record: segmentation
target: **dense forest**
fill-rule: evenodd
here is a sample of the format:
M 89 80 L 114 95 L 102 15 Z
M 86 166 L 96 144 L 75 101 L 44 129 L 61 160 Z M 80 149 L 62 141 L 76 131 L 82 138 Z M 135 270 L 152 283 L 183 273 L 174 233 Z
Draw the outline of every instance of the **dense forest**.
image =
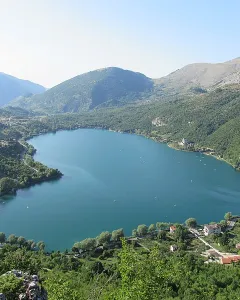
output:
M 24 111 L 18 109 L 9 110 L 9 109 L 0 111 L 0 185 L 0 195 L 14 193 L 19 188 L 27 187 L 39 182 L 56 179 L 62 176 L 60 171 L 53 169 L 33 160 L 32 156 L 35 152 L 35 149 L 24 140 L 24 136 L 30 131 L 31 133 L 35 132 L 33 128 L 28 129 L 28 123 L 32 123 L 28 117 L 29 113 L 26 113 L 26 119 L 23 119 Z M 13 116 L 13 110 L 15 114 Z

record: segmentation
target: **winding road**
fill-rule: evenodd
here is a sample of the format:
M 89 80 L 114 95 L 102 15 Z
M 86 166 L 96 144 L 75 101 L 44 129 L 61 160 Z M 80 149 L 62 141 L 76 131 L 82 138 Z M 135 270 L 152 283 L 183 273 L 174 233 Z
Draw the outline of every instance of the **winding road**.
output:
M 28 164 L 27 163 L 24 158 L 22 160 L 24 164 L 33 170 L 37 173 L 39 173 L 39 169 L 38 171 L 37 169 L 33 167 Z M 19 140 L 18 139 L 19 144 L 23 146 L 23 147 L 27 149 L 26 145 Z

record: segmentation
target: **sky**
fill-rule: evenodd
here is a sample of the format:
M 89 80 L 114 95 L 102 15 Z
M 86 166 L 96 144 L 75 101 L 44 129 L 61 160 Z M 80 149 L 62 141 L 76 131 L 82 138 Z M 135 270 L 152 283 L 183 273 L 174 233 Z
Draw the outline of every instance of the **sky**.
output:
M 114 0 L 0 0 L 0 71 L 23 79 L 27 79 L 49 88 L 77 75 L 96 69 L 113 66 L 140 72 L 152 78 L 159 78 L 190 63 L 201 62 L 209 62 L 214 63 L 226 61 L 240 56 L 240 17 L 240 0 Z

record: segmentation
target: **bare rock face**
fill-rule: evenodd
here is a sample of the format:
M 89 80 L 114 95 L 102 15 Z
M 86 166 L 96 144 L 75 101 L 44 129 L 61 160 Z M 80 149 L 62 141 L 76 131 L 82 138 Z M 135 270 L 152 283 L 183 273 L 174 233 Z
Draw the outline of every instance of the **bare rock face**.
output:
M 156 83 L 162 85 L 165 90 L 173 90 L 177 92 L 187 90 L 194 87 L 201 87 L 210 90 L 230 84 L 240 84 L 240 58 L 238 58 L 222 63 L 210 64 L 212 63 L 197 63 L 188 65 L 166 76 L 159 79 L 156 79 Z
M 32 276 L 24 280 L 24 285 L 26 289 L 26 292 L 19 295 L 19 300 L 25 300 L 23 299 L 30 300 L 46 300 L 48 299 L 47 294 L 47 292 L 43 289 L 39 283 L 39 280 L 37 275 L 32 275 Z
M 7 272 L 6 275 L 11 274 L 12 274 L 19 278 L 22 278 L 25 292 L 20 294 L 19 296 L 19 300 L 46 300 L 48 299 L 47 292 L 41 285 L 38 275 L 34 274 L 35 275 L 30 275 L 29 273 L 25 273 L 21 271 L 15 270 L 14 270 Z M 0 300 L 9 300 L 11 299 L 6 299 L 4 295 L 0 293 Z
M 19 295 L 19 300 L 25 299 L 32 300 L 46 300 L 48 299 L 46 290 L 40 286 L 39 279 L 38 275 L 30 275 L 24 278 L 24 285 L 26 289 L 26 292 L 22 294 Z

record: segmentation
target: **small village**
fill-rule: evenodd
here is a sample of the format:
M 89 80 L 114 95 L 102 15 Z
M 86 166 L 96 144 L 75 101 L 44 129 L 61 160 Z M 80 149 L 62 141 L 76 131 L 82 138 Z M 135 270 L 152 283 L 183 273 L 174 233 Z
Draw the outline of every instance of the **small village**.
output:
M 205 263 L 218 263 L 226 265 L 229 265 L 240 261 L 240 216 L 234 216 L 230 213 L 225 213 L 225 219 L 218 223 L 211 222 L 213 223 L 202 225 L 197 225 L 194 221 L 191 226 L 176 224 L 164 228 L 164 222 L 162 229 L 156 231 L 158 234 L 149 234 L 144 237 L 129 238 L 128 241 L 134 241 L 147 250 L 150 250 L 156 243 L 161 247 L 168 247 L 168 252 L 187 251 L 198 254 L 205 260 Z M 175 235 L 180 228 L 187 231 L 189 233 L 183 238 L 179 238 Z M 166 234 L 161 234 L 164 230 Z M 160 238 L 164 235 L 164 239 Z
M 198 225 L 194 218 L 187 219 L 185 224 L 174 224 L 159 222 L 155 224 L 151 224 L 149 227 L 143 224 L 132 231 L 132 236 L 125 238 L 128 244 L 133 246 L 136 252 L 147 253 L 155 247 L 170 253 L 187 252 L 192 253 L 203 258 L 205 263 L 217 263 L 227 265 L 240 261 L 240 216 L 234 216 L 229 212 L 225 214 L 225 219 L 217 223 L 213 222 L 209 224 L 202 225 Z M 85 247 L 77 246 L 77 242 L 72 249 L 76 258 L 85 258 L 90 255 L 93 259 L 102 260 L 111 260 L 116 259 L 121 247 L 121 237 L 123 237 L 123 230 L 122 235 L 116 239 L 112 237 L 109 241 L 104 243 L 98 242 L 98 236 L 95 240 L 95 246 Z M 80 244 L 91 239 L 87 239 L 79 243 Z M 69 253 L 68 255 L 73 255 Z

